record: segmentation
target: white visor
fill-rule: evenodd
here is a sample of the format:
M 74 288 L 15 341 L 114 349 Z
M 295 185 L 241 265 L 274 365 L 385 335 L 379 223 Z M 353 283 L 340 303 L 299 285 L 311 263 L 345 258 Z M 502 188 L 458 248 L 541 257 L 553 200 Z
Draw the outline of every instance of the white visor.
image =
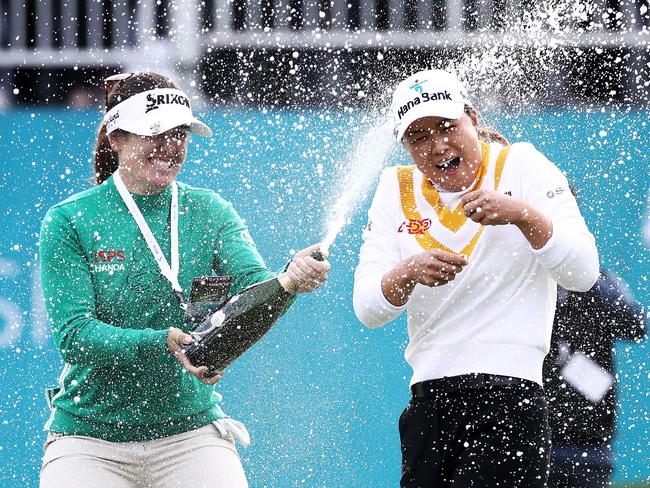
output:
M 400 141 L 409 126 L 418 119 L 431 116 L 453 119 L 457 119 L 463 115 L 466 106 L 472 106 L 468 98 L 466 90 L 462 83 L 452 73 L 441 70 L 428 70 L 415 73 L 397 85 L 393 97 L 391 108 L 395 139 Z
M 177 89 L 158 88 L 129 97 L 118 104 L 105 114 L 104 120 L 108 135 L 117 129 L 144 136 L 155 136 L 180 126 L 188 126 L 190 132 L 209 137 L 212 133 L 211 129 L 205 124 L 193 116 L 189 99 L 185 93 Z

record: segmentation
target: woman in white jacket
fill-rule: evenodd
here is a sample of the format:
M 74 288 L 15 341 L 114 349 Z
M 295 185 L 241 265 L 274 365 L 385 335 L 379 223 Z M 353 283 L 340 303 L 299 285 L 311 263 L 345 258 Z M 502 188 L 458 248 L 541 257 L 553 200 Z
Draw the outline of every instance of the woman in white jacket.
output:
M 542 386 L 542 364 L 549 347 L 558 283 L 568 290 L 587 291 L 596 281 L 599 269 L 597 250 L 563 174 L 528 142 L 509 145 L 502 136 L 479 127 L 477 114 L 458 78 L 443 70 L 420 71 L 400 83 L 394 92 L 392 108 L 397 141 L 401 141 L 415 165 L 389 168 L 383 173 L 371 207 L 355 276 L 354 307 L 359 320 L 369 327 L 380 327 L 407 310 L 409 343 L 404 356 L 413 369 L 411 384 L 412 399 L 401 416 L 399 426 L 403 457 L 401 487 L 491 486 L 544 487 L 547 479 L 550 438 Z

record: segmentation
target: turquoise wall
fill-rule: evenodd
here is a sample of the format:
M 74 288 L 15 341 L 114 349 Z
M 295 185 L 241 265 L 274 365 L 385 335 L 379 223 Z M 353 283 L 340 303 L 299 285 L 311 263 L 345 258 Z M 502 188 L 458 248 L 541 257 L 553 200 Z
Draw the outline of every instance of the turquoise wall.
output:
M 351 302 L 352 276 L 368 203 L 367 199 L 330 252 L 333 270 L 326 288 L 300 299 L 273 331 L 249 353 L 235 363 L 218 386 L 227 412 L 247 423 L 254 445 L 240 452 L 252 486 L 284 487 L 295 486 L 370 487 L 397 486 L 401 467 L 396 421 L 408 398 L 409 369 L 401 356 L 407 341 L 403 318 L 379 330 L 368 331 L 354 317 Z M 62 364 L 49 338 L 37 287 L 37 232 L 46 208 L 89 185 L 91 152 L 99 113 L 39 109 L 35 111 L 7 111 L 0 113 L 0 215 L 3 223 L 0 238 L 0 385 L 0 450 L 2 487 L 36 486 L 44 436 L 42 427 L 49 415 L 42 390 L 56 382 Z M 181 181 L 214 189 L 231 201 L 248 222 L 254 239 L 271 268 L 279 268 L 292 252 L 320 239 L 331 189 L 333 165 L 356 140 L 359 115 L 324 111 L 290 112 L 234 111 L 211 111 L 202 115 L 216 132 L 212 141 L 194 137 Z M 493 114 L 487 117 L 511 140 L 529 140 L 565 171 L 580 193 L 580 206 L 597 240 L 604 266 L 624 277 L 642 303 L 649 304 L 648 251 L 642 243 L 641 231 L 650 179 L 647 112 L 581 111 L 529 112 L 515 115 Z M 649 480 L 650 436 L 647 393 L 650 386 L 647 345 L 620 343 L 616 352 L 620 398 L 619 436 L 616 442 L 616 480 Z M 402 152 L 394 160 L 407 162 Z

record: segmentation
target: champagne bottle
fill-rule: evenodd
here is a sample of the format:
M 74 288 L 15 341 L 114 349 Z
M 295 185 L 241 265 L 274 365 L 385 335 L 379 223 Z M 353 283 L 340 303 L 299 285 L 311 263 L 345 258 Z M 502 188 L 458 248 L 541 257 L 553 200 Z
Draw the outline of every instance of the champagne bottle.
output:
M 198 324 L 204 321 L 208 316 L 222 307 L 228 299 L 228 294 L 232 278 L 231 276 L 200 276 L 193 278 L 189 298 L 185 312 L 184 321 L 185 324 Z
M 221 372 L 251 347 L 268 332 L 282 314 L 290 299 L 295 293 L 295 284 L 287 277 L 282 275 L 250 286 L 233 296 L 218 310 L 209 316 L 190 333 L 195 338 L 192 344 L 184 346 L 185 353 L 192 364 L 196 366 L 208 366 L 208 371 L 205 376 L 210 377 Z M 320 251 L 314 251 L 310 256 L 320 261 L 325 260 Z

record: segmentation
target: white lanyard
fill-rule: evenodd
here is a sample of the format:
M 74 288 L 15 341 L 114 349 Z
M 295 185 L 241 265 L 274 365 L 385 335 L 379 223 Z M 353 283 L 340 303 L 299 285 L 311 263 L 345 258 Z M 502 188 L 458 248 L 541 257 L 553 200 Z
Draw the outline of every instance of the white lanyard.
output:
M 180 304 L 181 308 L 186 309 L 187 306 L 183 298 L 183 294 L 182 289 L 178 281 L 179 265 L 178 220 L 178 190 L 176 182 L 172 182 L 171 219 L 171 268 L 159 245 L 132 196 L 127 189 L 121 177 L 118 169 L 114 174 L 114 182 L 117 189 L 128 209 L 136 222 L 154 257 L 159 266 L 162 275 L 171 283 L 174 293 Z

